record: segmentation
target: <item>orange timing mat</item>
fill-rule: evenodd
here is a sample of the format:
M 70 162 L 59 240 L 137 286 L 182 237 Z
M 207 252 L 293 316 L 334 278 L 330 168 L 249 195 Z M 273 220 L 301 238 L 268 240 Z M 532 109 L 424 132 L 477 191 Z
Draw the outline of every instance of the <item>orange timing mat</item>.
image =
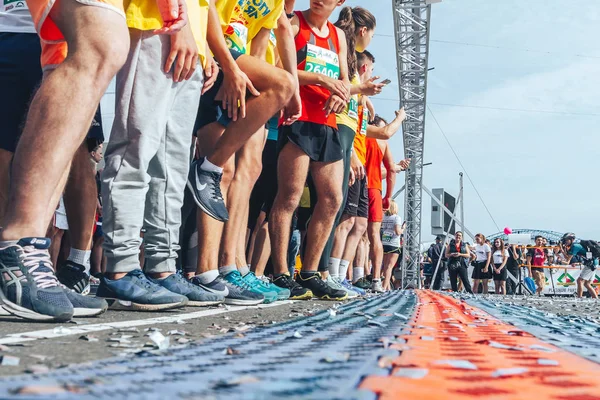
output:
M 457 299 L 430 291 L 418 291 L 419 303 L 415 314 L 409 324 L 411 335 L 401 335 L 388 347 L 403 351 L 396 359 L 379 359 L 380 366 L 391 366 L 391 376 L 369 376 L 361 383 L 360 388 L 370 390 L 379 395 L 379 399 L 426 400 L 435 399 L 538 400 L 542 399 L 565 400 L 600 400 L 600 365 L 542 341 L 477 309 Z

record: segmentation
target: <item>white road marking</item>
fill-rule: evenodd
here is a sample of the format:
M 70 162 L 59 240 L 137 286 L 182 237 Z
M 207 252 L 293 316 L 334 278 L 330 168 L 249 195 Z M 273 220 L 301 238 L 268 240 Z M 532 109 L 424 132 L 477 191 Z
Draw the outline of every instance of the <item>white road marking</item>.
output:
M 179 320 L 186 320 L 204 317 L 226 313 L 251 309 L 260 309 L 269 308 L 296 303 L 292 299 L 285 301 L 280 301 L 270 304 L 263 304 L 256 306 L 230 306 L 227 308 L 220 308 L 180 314 L 170 315 L 162 317 L 106 323 L 64 327 L 56 332 L 52 329 L 48 329 L 19 333 L 9 334 L 0 339 L 0 344 L 10 344 L 28 342 L 43 339 L 49 339 L 67 336 L 78 335 L 107 330 L 148 325 L 171 323 L 175 323 Z

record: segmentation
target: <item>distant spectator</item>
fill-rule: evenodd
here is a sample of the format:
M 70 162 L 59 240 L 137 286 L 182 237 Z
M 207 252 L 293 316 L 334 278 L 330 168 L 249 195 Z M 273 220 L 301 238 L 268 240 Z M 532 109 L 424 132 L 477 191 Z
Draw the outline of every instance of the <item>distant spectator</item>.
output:
M 383 265 L 384 280 L 383 287 L 384 290 L 390 290 L 391 288 L 390 284 L 391 280 L 392 270 L 396 264 L 401 253 L 401 236 L 404 230 L 401 218 L 398 214 L 398 207 L 396 201 L 391 201 L 388 209 L 385 213 L 382 223 L 381 231 L 382 235 L 382 241 L 384 254 Z
M 476 244 L 475 247 L 475 253 L 476 257 L 473 270 L 472 277 L 474 281 L 474 289 L 477 294 L 479 291 L 479 284 L 483 284 L 483 293 L 488 294 L 488 283 L 491 278 L 492 280 L 492 271 L 490 267 L 491 259 L 491 247 L 486 242 L 485 236 L 480 233 L 475 235 Z
M 505 295 L 506 293 L 507 268 L 506 267 L 509 256 L 509 252 L 505 247 L 503 240 L 499 238 L 496 238 L 493 243 L 492 248 L 493 270 L 493 277 L 496 294 L 501 294 Z
M 448 259 L 448 268 L 452 290 L 456 292 L 458 291 L 458 283 L 457 279 L 460 278 L 464 288 L 469 293 L 473 293 L 468 276 L 467 264 L 471 256 L 469 248 L 466 243 L 463 242 L 463 233 L 459 231 L 455 233 L 455 237 L 446 248 L 446 256 Z
M 543 266 L 547 263 L 547 250 L 543 248 L 544 237 L 538 235 L 535 239 L 535 248 L 530 248 L 527 253 L 527 266 L 529 271 L 529 275 L 534 279 L 536 286 L 536 294 L 541 296 L 545 286 L 545 275 Z
M 439 261 L 439 266 L 437 274 L 434 281 L 432 285 L 433 290 L 441 290 L 442 281 L 444 283 L 446 270 L 445 250 L 443 242 L 446 238 L 442 235 L 438 235 L 436 238 L 435 243 L 431 245 L 428 251 L 428 256 L 432 265 L 434 274 Z
M 509 277 L 507 279 L 507 294 L 511 295 L 516 294 L 517 290 L 517 286 L 520 281 L 521 272 L 520 263 L 521 252 L 516 245 L 513 244 L 508 246 L 507 250 L 509 255 L 506 266 L 507 272 L 507 276 L 509 272 L 515 279 L 518 282 L 516 282 Z

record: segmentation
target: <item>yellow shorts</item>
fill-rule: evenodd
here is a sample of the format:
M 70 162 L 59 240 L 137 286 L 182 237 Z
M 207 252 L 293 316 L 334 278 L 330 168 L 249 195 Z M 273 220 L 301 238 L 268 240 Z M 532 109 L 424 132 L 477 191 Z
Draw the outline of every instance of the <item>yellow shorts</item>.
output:
M 545 286 L 545 282 L 546 280 L 544 272 L 540 271 L 532 271 L 533 278 L 535 282 L 538 289 L 543 290 Z
M 52 68 L 63 62 L 67 55 L 68 51 L 64 36 L 49 14 L 57 0 L 28 0 L 27 4 L 32 16 L 37 31 L 40 37 L 42 49 L 41 60 L 41 64 L 43 69 Z M 123 4 L 123 0 L 75 0 L 81 4 L 85 5 L 101 7 L 113 10 L 125 18 Z

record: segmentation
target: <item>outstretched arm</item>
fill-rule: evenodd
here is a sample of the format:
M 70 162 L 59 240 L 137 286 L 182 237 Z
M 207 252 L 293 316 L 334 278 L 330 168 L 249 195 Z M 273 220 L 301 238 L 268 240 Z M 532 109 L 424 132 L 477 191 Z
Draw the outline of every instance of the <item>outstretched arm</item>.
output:
M 406 118 L 406 114 L 403 108 L 396 112 L 396 116 L 393 121 L 389 124 L 383 127 L 379 127 L 371 125 L 367 126 L 367 137 L 379 139 L 390 139 L 400 128 L 402 123 Z

